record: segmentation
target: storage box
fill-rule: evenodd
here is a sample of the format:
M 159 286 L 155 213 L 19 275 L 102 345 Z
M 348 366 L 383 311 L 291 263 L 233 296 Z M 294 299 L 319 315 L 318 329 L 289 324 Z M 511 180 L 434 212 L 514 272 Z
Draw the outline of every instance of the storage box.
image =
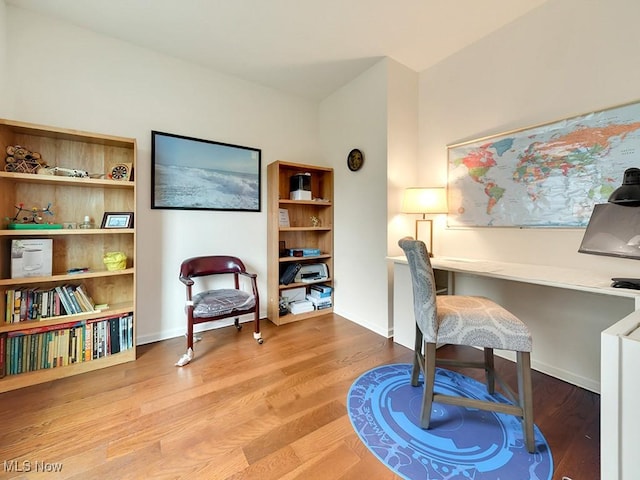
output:
M 37 277 L 48 276 L 52 276 L 52 239 L 13 239 L 11 245 L 11 278 Z
M 306 291 L 305 287 L 298 287 L 290 289 L 283 290 L 281 294 L 282 298 L 288 303 L 296 301 L 305 300 Z

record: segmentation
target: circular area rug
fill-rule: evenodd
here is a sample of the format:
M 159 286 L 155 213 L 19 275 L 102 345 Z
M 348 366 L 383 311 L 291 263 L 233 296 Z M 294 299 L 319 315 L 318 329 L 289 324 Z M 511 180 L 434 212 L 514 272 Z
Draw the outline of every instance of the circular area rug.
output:
M 433 403 L 430 429 L 424 430 L 419 425 L 423 389 L 422 378 L 418 387 L 411 387 L 411 364 L 393 364 L 378 367 L 365 373 L 354 382 L 348 394 L 348 411 L 353 427 L 369 450 L 399 476 L 412 480 L 423 479 L 524 480 L 551 480 L 553 471 L 553 459 L 547 442 L 538 428 L 534 427 L 536 453 L 529 454 L 525 446 L 520 420 L 515 416 L 455 406 Z M 458 373 L 439 368 L 436 372 L 435 392 L 481 399 L 491 399 L 509 403 L 504 396 L 497 394 L 492 397 L 487 393 L 484 384 Z

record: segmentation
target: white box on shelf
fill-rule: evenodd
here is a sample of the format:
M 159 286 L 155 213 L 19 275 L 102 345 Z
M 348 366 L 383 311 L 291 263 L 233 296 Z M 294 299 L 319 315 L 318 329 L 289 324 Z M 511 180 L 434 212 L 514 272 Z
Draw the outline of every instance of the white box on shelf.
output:
M 300 300 L 289 303 L 289 307 L 291 314 L 297 314 L 310 312 L 314 310 L 314 306 L 310 301 L 306 300 Z
M 41 239 L 13 239 L 11 245 L 11 278 L 39 277 L 52 275 L 52 239 Z
M 293 200 L 312 200 L 312 195 L 310 191 L 300 190 L 296 190 L 298 191 L 294 191 L 290 192 L 290 199 Z
M 305 300 L 306 291 L 305 287 L 296 287 L 298 288 L 293 288 L 281 291 L 281 296 L 289 303 L 301 300 Z

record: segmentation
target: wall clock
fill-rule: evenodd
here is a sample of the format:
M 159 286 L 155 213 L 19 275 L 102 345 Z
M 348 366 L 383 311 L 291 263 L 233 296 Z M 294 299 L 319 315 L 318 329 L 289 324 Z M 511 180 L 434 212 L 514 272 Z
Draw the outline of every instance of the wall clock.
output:
M 362 166 L 364 161 L 364 157 L 362 152 L 358 149 L 354 149 L 349 152 L 347 159 L 347 163 L 348 167 L 351 171 L 355 171 L 359 170 Z

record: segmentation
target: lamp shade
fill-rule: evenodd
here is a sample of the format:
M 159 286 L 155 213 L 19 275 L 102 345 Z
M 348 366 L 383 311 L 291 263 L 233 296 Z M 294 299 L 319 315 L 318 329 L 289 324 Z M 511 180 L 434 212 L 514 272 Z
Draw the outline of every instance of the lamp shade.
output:
M 615 190 L 608 199 L 608 202 L 630 206 L 640 206 L 640 169 L 636 168 L 630 168 L 625 170 L 622 185 Z
M 447 213 L 446 187 L 413 187 L 405 189 L 402 205 L 401 213 L 435 214 Z

